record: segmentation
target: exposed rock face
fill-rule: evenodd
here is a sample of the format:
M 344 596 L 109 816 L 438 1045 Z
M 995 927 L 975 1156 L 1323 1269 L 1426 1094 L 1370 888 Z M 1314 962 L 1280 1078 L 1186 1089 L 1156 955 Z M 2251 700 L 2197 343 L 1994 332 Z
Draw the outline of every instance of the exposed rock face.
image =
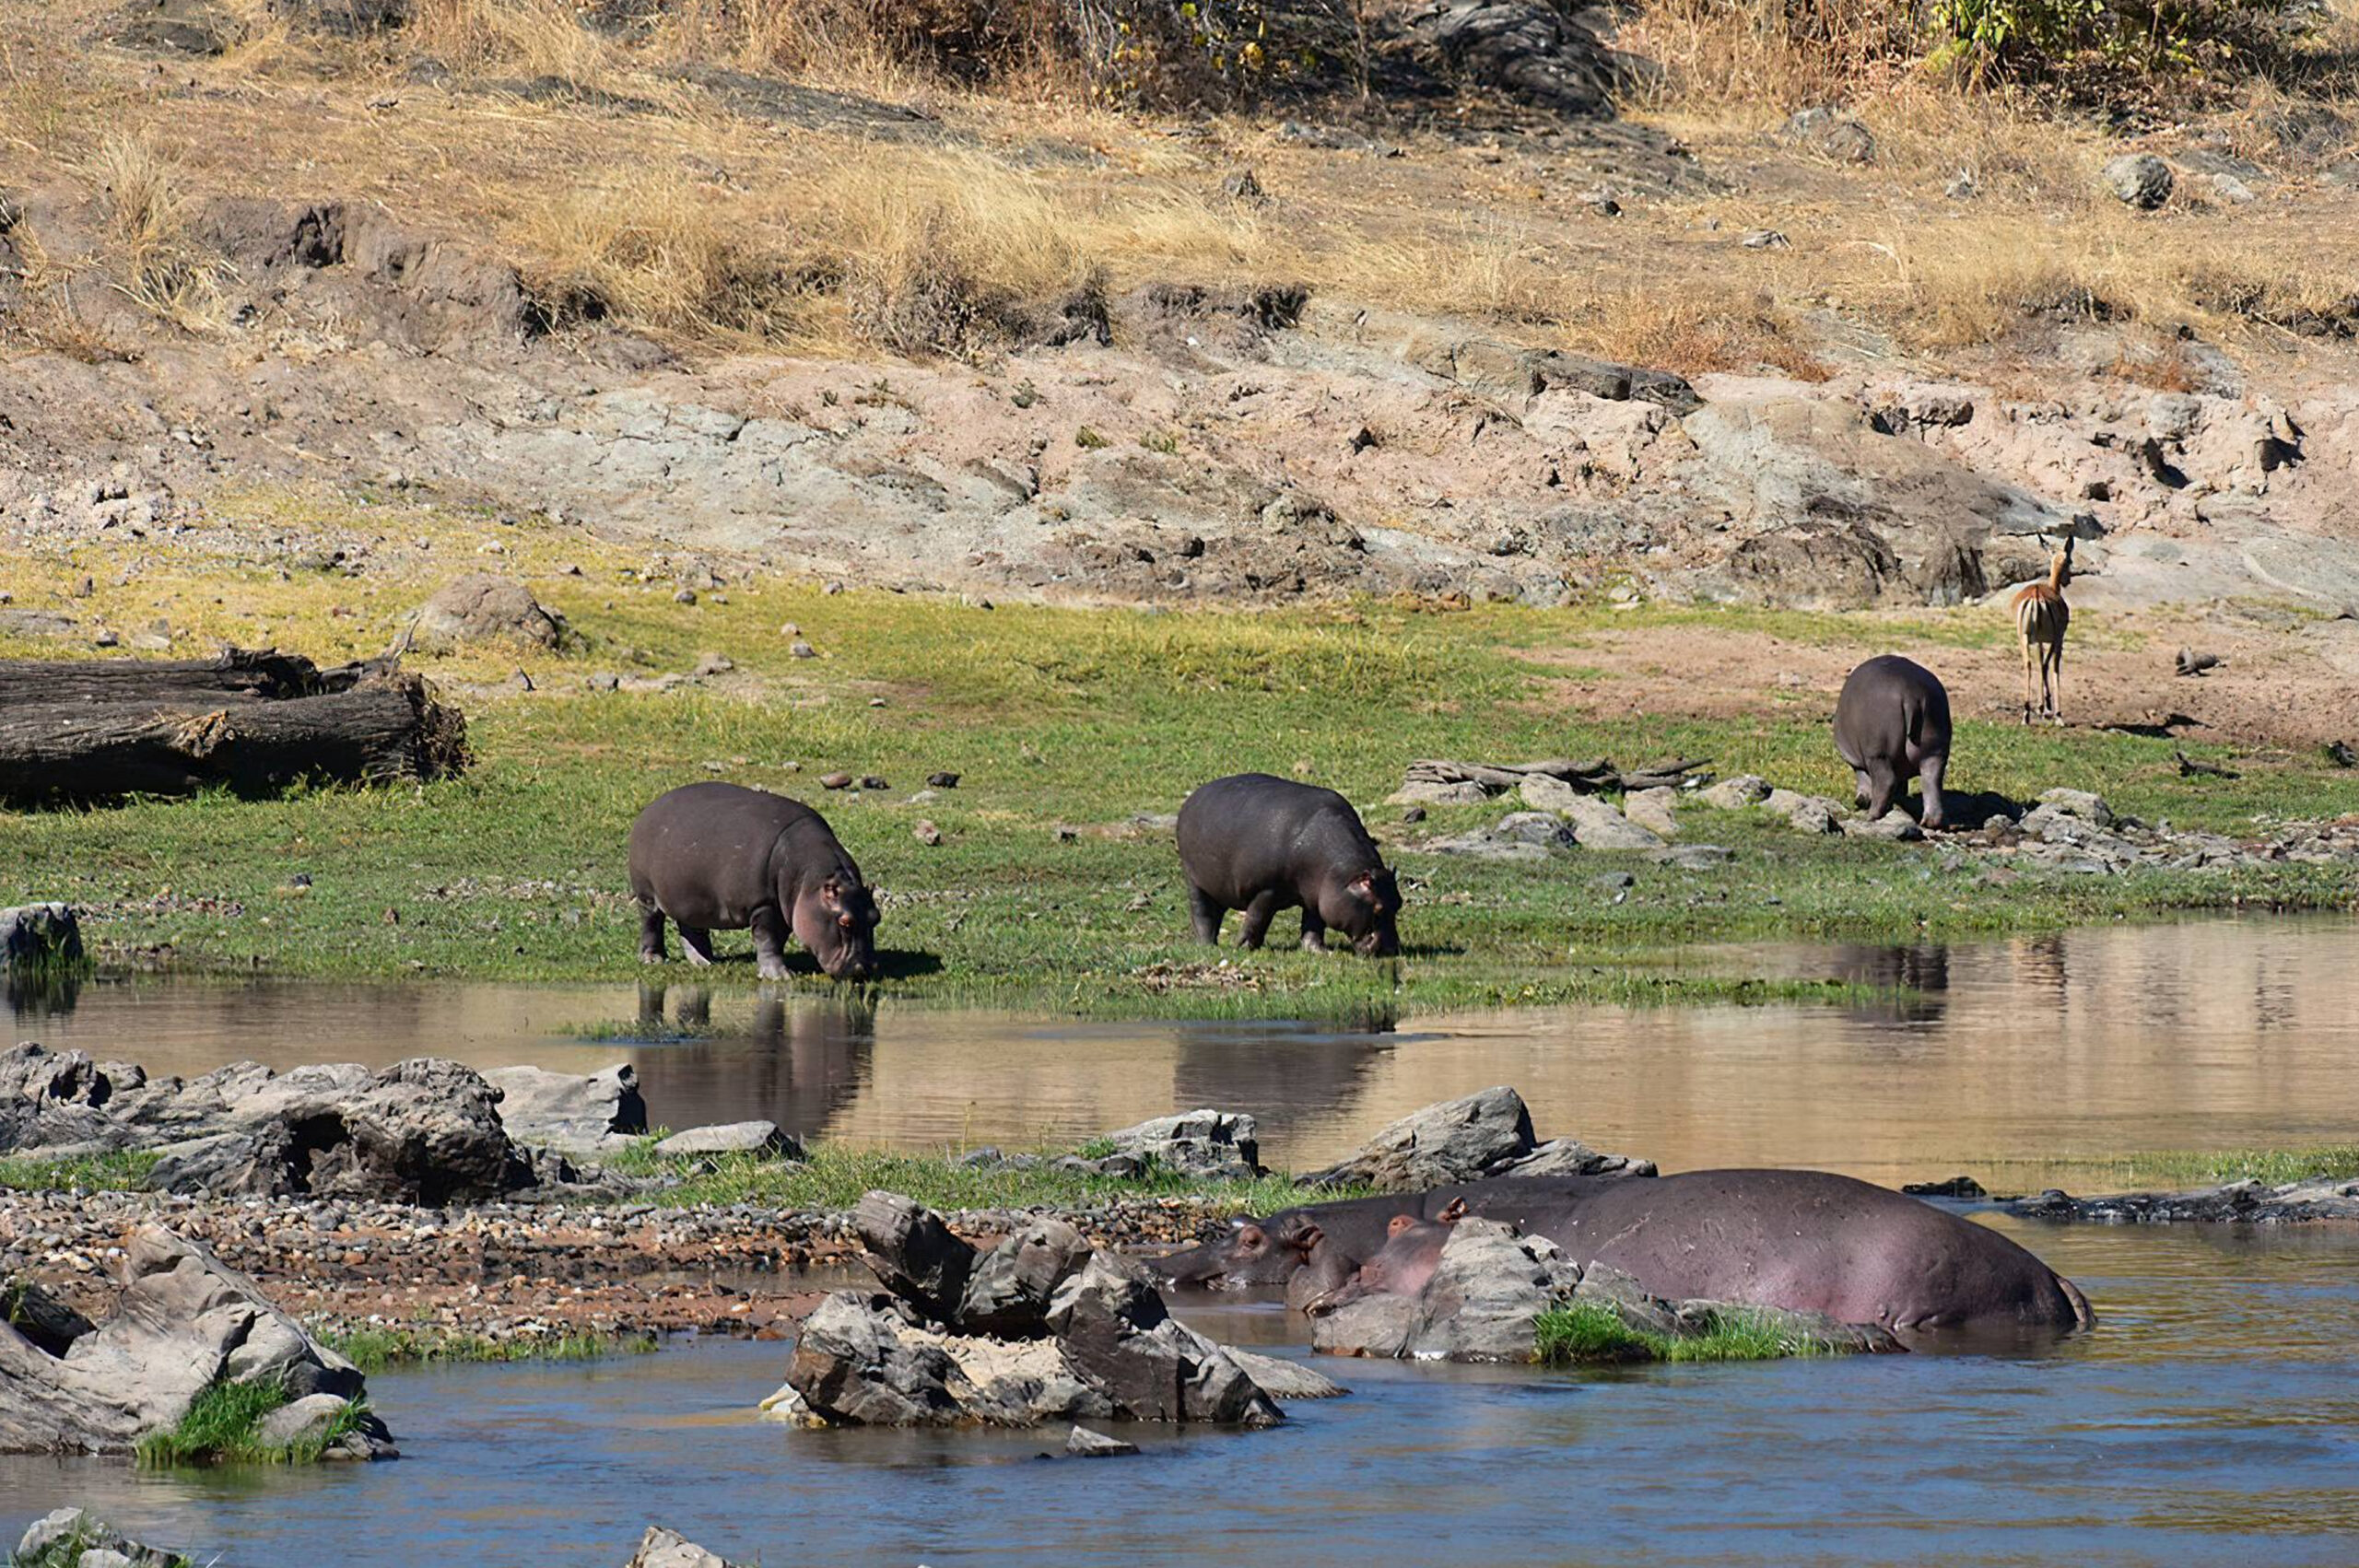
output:
M 2173 170 L 2161 158 L 2148 153 L 2118 157 L 2105 165 L 2102 178 L 2107 188 L 2124 204 L 2145 211 L 2158 208 L 2168 200 L 2174 186 Z
M 1543 861 L 1554 853 L 1573 849 L 1578 845 L 1574 831 L 1551 812 L 1532 811 L 1509 813 L 1492 825 L 1435 840 L 1426 846 L 1429 852 L 1494 860 Z M 1480 790 L 1480 785 L 1458 785 L 1446 788 Z
M 510 1136 L 525 1144 L 587 1152 L 607 1149 L 648 1130 L 647 1110 L 632 1065 L 625 1061 L 589 1075 L 562 1074 L 526 1065 L 495 1069 L 483 1075 L 499 1093 L 499 1117 Z
M 758 1119 L 687 1129 L 656 1143 L 655 1153 L 665 1159 L 733 1155 L 800 1160 L 804 1156 L 801 1145 L 768 1120 Z
M 871 1192 L 854 1215 L 874 1270 L 892 1295 L 834 1293 L 805 1321 L 782 1389 L 764 1408 L 801 1421 L 881 1425 L 1029 1425 L 1050 1421 L 1122 1419 L 1268 1425 L 1280 1419 L 1270 1398 L 1226 1350 L 1171 1319 L 1159 1294 L 1134 1264 L 1092 1248 L 1062 1222 L 1039 1222 L 980 1258 L 933 1213 L 898 1195 Z
M 1426 0 L 1409 8 L 1405 19 L 1413 35 L 1434 46 L 1461 69 L 1559 113 L 1611 116 L 1611 96 L 1620 77 L 1614 54 L 1596 36 L 1560 9 L 1531 0 Z
M 84 953 L 78 919 L 73 908 L 65 903 L 52 901 L 0 909 L 0 970 L 80 965 Z
M 1529 1363 L 1535 1357 L 1541 1315 L 1579 1301 L 1604 1306 L 1635 1329 L 1670 1339 L 1700 1336 L 1722 1312 L 1743 1312 L 1750 1321 L 1767 1323 L 1791 1342 L 1845 1351 L 1899 1351 L 1900 1345 L 1886 1330 L 1836 1323 L 1821 1316 L 1714 1303 L 1671 1303 L 1648 1295 L 1626 1273 L 1598 1264 L 1583 1270 L 1546 1239 L 1519 1235 L 1511 1226 L 1471 1217 L 1455 1223 L 1432 1277 L 1414 1296 L 1366 1294 L 1314 1319 L 1314 1345 L 1328 1353 L 1475 1362 Z
M 10 1560 L 15 1568 L 192 1568 L 191 1560 L 182 1555 L 135 1542 L 80 1508 L 62 1508 L 29 1525 Z
M 154 1224 L 135 1229 L 125 1246 L 123 1294 L 108 1322 L 73 1336 L 61 1351 L 39 1343 L 14 1327 L 0 1326 L 0 1452 L 128 1453 L 144 1435 L 176 1425 L 201 1392 L 217 1382 L 277 1381 L 298 1403 L 323 1395 L 341 1404 L 363 1392 L 363 1377 L 348 1362 L 311 1339 L 296 1320 L 276 1309 L 242 1277 L 223 1266 L 205 1249 Z M 379 1429 L 347 1439 L 356 1458 L 391 1455 Z
M 562 638 L 562 624 L 520 582 L 486 574 L 471 574 L 444 586 L 428 598 L 419 612 L 416 628 L 421 642 L 448 645 L 502 639 L 554 649 Z
M 162 1152 L 149 1185 L 158 1190 L 283 1197 L 307 1195 L 385 1199 L 433 1206 L 493 1198 L 536 1184 L 534 1167 L 501 1126 L 497 1091 L 470 1067 L 440 1059 L 415 1059 L 375 1071 L 355 1064 L 305 1066 L 279 1075 L 254 1063 L 234 1064 L 186 1082 L 175 1077 L 150 1081 L 137 1066 L 94 1062 L 79 1050 L 54 1054 L 29 1042 L 0 1053 L 0 1152 L 65 1154 L 143 1147 Z
M 1387 1191 L 1415 1190 L 1492 1176 L 1525 1175 L 1652 1176 L 1655 1168 L 1651 1162 L 1596 1152 L 1570 1138 L 1536 1141 L 1527 1106 L 1514 1088 L 1502 1086 L 1423 1108 L 1380 1129 L 1343 1163 L 1304 1179 L 1310 1183 L 1367 1185 Z
M 1258 1126 L 1252 1115 L 1210 1109 L 1201 1109 L 1149 1120 L 1108 1135 L 1114 1150 L 1094 1163 L 1109 1174 L 1139 1174 L 1150 1166 L 1198 1179 L 1250 1179 L 1264 1173 L 1258 1160 Z
M 2116 1223 L 2216 1222 L 2259 1223 L 2283 1223 L 2359 1219 L 2359 1180 L 2319 1178 L 2275 1186 L 2251 1180 L 2177 1192 L 2144 1192 L 2074 1198 L 2058 1188 L 2006 1203 L 2008 1212 L 2044 1220 Z

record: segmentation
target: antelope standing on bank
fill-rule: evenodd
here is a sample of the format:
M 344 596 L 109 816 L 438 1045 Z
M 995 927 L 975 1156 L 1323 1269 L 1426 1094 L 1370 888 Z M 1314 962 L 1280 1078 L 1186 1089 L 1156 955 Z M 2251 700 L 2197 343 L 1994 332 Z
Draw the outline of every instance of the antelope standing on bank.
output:
M 2070 613 L 2063 591 L 2071 578 L 2072 538 L 2068 534 L 2061 549 L 2053 552 L 2048 580 L 2026 585 L 2013 601 L 2024 668 L 2024 723 L 2033 722 L 2033 680 L 2036 666 L 2041 712 L 2060 726 L 2060 667 Z

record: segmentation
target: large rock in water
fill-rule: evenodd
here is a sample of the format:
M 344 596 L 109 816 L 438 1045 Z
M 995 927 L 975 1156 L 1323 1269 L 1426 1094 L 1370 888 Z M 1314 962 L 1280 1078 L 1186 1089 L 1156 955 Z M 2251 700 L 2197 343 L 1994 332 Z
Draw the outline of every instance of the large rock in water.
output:
M 648 1529 L 633 1557 L 625 1568 L 734 1568 L 716 1553 L 686 1539 L 677 1531 L 651 1526 Z
M 255 1063 L 238 1063 L 190 1081 L 148 1078 L 136 1065 L 95 1062 L 79 1050 L 54 1054 L 29 1042 L 0 1052 L 0 1152 L 73 1154 L 102 1150 L 155 1149 L 163 1154 L 148 1183 L 155 1190 L 279 1197 L 315 1195 L 393 1200 L 434 1206 L 489 1199 L 536 1184 L 534 1167 L 500 1123 L 498 1091 L 470 1067 L 440 1059 L 417 1058 L 376 1071 L 356 1064 L 305 1066 L 279 1075 Z
M 78 965 L 85 956 L 77 916 L 68 904 L 52 901 L 0 909 L 0 971 Z
M 191 1560 L 183 1555 L 135 1542 L 80 1508 L 63 1508 L 34 1521 L 24 1531 L 11 1561 L 18 1568 L 194 1568 Z
M 1342 1163 L 1303 1179 L 1319 1185 L 1364 1185 L 1386 1191 L 1414 1190 L 1494 1176 L 1529 1175 L 1653 1176 L 1653 1163 L 1594 1151 L 1572 1138 L 1537 1141 L 1527 1105 L 1512 1087 L 1499 1086 L 1421 1109 L 1380 1129 Z
M 1268 1425 L 1281 1419 L 1270 1397 L 1226 1350 L 1174 1320 L 1144 1272 L 1127 1260 L 1096 1249 L 1062 1221 L 1039 1220 L 980 1258 L 935 1215 L 899 1195 L 871 1191 L 854 1211 L 871 1267 L 892 1293 L 835 1293 L 804 1321 L 782 1389 L 763 1405 L 767 1411 L 808 1422 L 890 1425 L 1030 1425 L 1049 1422 L 1119 1419 Z
M 10 1324 L 0 1324 L 0 1452 L 128 1454 L 143 1436 L 175 1426 L 201 1393 L 218 1382 L 277 1382 L 295 1401 L 321 1394 L 345 1401 L 363 1393 L 363 1376 L 349 1362 L 311 1340 L 302 1328 L 205 1248 L 158 1226 L 145 1224 L 133 1231 L 124 1248 L 123 1291 L 109 1321 L 73 1335 L 62 1347 L 40 1343 Z M 355 1458 L 391 1455 L 379 1426 L 347 1440 Z

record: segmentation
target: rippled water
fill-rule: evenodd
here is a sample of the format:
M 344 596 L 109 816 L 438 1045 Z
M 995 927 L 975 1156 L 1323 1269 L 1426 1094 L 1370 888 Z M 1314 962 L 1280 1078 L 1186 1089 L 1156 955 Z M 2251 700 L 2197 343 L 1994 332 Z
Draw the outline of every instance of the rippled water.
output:
M 427 985 L 369 987 L 144 980 L 85 985 L 68 1006 L 18 1007 L 15 1034 L 187 1074 L 236 1059 L 389 1061 L 422 1053 L 585 1071 L 626 1057 L 637 1064 L 653 1118 L 675 1127 L 761 1116 L 801 1134 L 911 1148 L 1069 1142 L 1151 1116 L 1207 1104 L 1259 1115 L 1266 1160 L 1301 1169 L 1338 1154 L 1379 1125 L 1422 1105 L 1502 1082 L 1523 1091 L 1543 1134 L 1567 1133 L 1677 1169 L 1735 1164 L 1816 1165 L 1892 1182 L 1966 1170 L 2028 1186 L 2080 1156 L 2348 1140 L 2359 1123 L 2359 921 L 2257 919 L 2092 929 L 1974 945 L 1717 948 L 1695 959 L 1709 968 L 1846 979 L 1879 993 L 1866 1005 L 1634 1010 L 1595 1007 L 1417 1016 L 1390 1027 L 1225 1023 L 1111 1024 L 889 1006 L 871 1012 L 792 990 Z
M 1290 1406 L 1287 1428 L 1262 1435 L 1121 1429 L 1149 1450 L 1134 1460 L 1040 1462 L 1060 1434 L 803 1433 L 756 1422 L 750 1408 L 780 1381 L 787 1346 L 716 1343 L 591 1366 L 470 1368 L 380 1375 L 371 1393 L 409 1456 L 397 1464 L 322 1471 L 153 1476 L 91 1460 L 0 1460 L 0 1525 L 10 1528 L 67 1498 L 90 1504 L 143 1536 L 255 1568 L 436 1563 L 620 1568 L 646 1523 L 662 1521 L 736 1559 L 772 1564 L 1265 1562 L 1305 1568 L 1386 1563 L 2351 1563 L 2359 1553 L 2359 1235 L 2348 1231 L 2057 1229 L 2001 1223 L 2084 1285 L 2104 1316 L 2098 1330 L 2029 1358 L 1927 1355 L 1574 1374 L 1323 1361 L 1354 1392 L 1345 1400 Z M 1281 1309 L 1233 1306 L 1195 1315 L 1201 1328 L 1234 1340 L 1285 1341 L 1294 1329 Z

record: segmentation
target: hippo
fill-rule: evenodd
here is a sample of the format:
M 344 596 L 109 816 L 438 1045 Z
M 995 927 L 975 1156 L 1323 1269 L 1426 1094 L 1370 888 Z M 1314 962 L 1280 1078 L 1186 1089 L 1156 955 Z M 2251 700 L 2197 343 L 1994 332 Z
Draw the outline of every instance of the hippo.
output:
M 1414 1297 L 1424 1291 L 1437 1270 L 1453 1226 L 1467 1212 L 1464 1199 L 1457 1199 L 1431 1220 L 1398 1215 L 1388 1226 L 1388 1241 L 1372 1258 L 1339 1283 L 1317 1293 L 1307 1293 L 1297 1308 L 1310 1316 L 1324 1316 L 1366 1295 L 1386 1293 Z M 1295 1285 L 1288 1283 L 1288 1305 L 1297 1305 Z
M 2015 1328 L 2068 1331 L 2095 1322 L 2083 1293 L 2006 1236 L 1915 1199 L 1830 1172 L 1721 1169 L 1651 1178 L 1536 1177 L 1547 1188 L 1522 1198 L 1498 1190 L 1503 1182 L 1294 1210 L 1273 1223 L 1344 1235 L 1370 1259 L 1415 1232 L 1414 1223 L 1439 1220 L 1462 1195 L 1466 1211 L 1505 1220 L 1555 1243 L 1576 1263 L 1602 1262 L 1630 1274 L 1650 1293 L 1672 1299 L 1697 1298 L 1749 1303 L 1909 1332 L 1931 1329 Z M 1237 1257 L 1230 1272 L 1235 1236 L 1165 1258 L 1161 1269 L 1176 1281 L 1286 1281 L 1265 1256 Z M 1402 1213 L 1414 1222 L 1400 1236 L 1375 1242 Z M 1359 1206 L 1389 1203 L 1392 1213 L 1379 1216 Z
M 1951 713 L 1945 688 L 1929 670 L 1904 657 L 1885 655 L 1868 660 L 1850 672 L 1839 696 L 1834 724 L 1837 751 L 1857 774 L 1859 801 L 1872 820 L 1879 820 L 1906 796 L 1905 779 L 1913 773 L 1921 780 L 1921 825 L 1933 830 L 1943 826 L 1942 786 L 1952 739 Z
M 1196 938 L 1215 945 L 1226 910 L 1243 910 L 1239 942 L 1249 950 L 1261 947 L 1272 918 L 1281 908 L 1301 908 L 1301 944 L 1306 950 L 1326 952 L 1325 932 L 1331 927 L 1345 934 L 1361 955 L 1388 956 L 1400 952 L 1396 919 L 1402 903 L 1395 879 L 1354 808 L 1338 792 L 1262 774 L 1242 774 L 1210 781 L 1191 793 L 1180 812 L 1176 836 Z
M 864 980 L 876 971 L 874 933 L 879 912 L 858 868 L 820 815 L 800 802 L 729 783 L 703 782 L 671 790 L 650 804 L 634 821 L 628 844 L 630 887 L 643 912 L 640 953 L 644 963 L 663 963 L 665 917 L 676 922 L 691 963 L 711 964 L 710 930 L 750 928 L 762 978 L 786 978 L 784 946 L 790 929 L 831 977 Z

